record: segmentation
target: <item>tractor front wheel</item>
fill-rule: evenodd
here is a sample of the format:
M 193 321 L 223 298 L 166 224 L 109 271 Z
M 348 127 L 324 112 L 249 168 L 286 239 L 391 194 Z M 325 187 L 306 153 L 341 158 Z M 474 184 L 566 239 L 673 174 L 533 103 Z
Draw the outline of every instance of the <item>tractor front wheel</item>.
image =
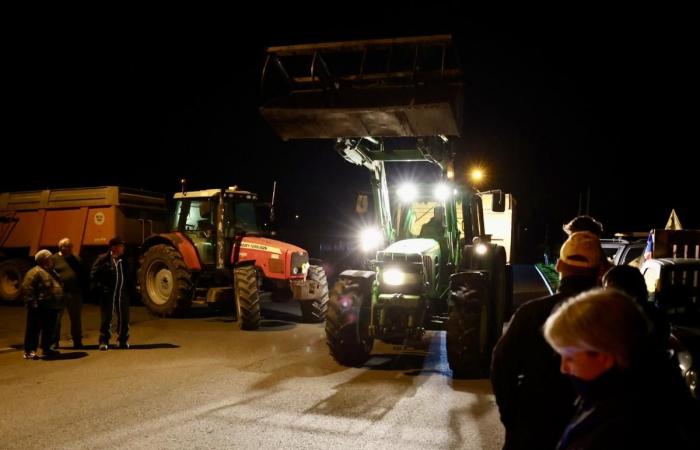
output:
M 328 346 L 332 357 L 341 365 L 358 367 L 363 365 L 369 358 L 373 343 L 373 339 L 369 334 L 369 297 L 367 293 L 363 293 L 358 285 L 349 280 L 339 280 L 335 285 L 330 299 L 325 328 Z
M 327 279 L 324 269 L 320 266 L 310 266 L 307 275 L 307 280 L 317 282 L 319 286 L 316 294 L 319 296 L 313 300 L 300 301 L 302 316 L 303 321 L 307 323 L 319 323 L 325 320 L 328 307 L 329 297 L 329 291 Z
M 242 330 L 254 330 L 258 328 L 261 319 L 260 298 L 258 288 L 257 274 L 254 266 L 245 266 L 234 268 L 234 286 L 239 325 Z
M 468 283 L 459 283 L 450 287 L 450 301 L 451 307 L 447 327 L 447 351 L 448 361 L 454 378 L 477 378 L 487 375 L 490 363 L 490 334 L 489 329 L 490 313 L 488 305 L 487 276 L 475 272 Z

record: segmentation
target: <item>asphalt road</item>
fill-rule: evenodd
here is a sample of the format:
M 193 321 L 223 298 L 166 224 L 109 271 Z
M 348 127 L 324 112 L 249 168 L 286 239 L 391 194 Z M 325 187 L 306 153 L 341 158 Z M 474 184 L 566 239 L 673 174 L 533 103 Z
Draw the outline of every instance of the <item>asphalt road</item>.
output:
M 503 443 L 503 431 L 488 380 L 452 380 L 444 348 L 444 333 L 428 333 L 419 349 L 406 349 L 376 342 L 372 358 L 364 368 L 342 368 L 329 357 L 324 340 L 323 324 L 301 324 L 295 303 L 268 304 L 260 331 L 242 332 L 231 318 L 214 315 L 206 309 L 195 309 L 187 319 L 159 319 L 150 317 L 143 307 L 132 306 L 132 350 L 97 351 L 98 308 L 87 304 L 84 310 L 85 343 L 92 345 L 82 352 L 63 348 L 61 360 L 26 361 L 20 356 L 24 327 L 24 308 L 0 306 L 0 448 L 305 448 L 379 448 L 424 449 L 431 448 L 500 449 Z M 68 339 L 69 324 L 64 316 L 64 337 Z

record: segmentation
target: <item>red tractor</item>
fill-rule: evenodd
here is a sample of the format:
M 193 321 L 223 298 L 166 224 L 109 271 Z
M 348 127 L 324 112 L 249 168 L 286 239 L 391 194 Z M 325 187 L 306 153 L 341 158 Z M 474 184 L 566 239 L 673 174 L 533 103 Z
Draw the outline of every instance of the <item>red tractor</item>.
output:
M 138 277 L 143 303 L 154 313 L 165 317 L 186 310 L 193 300 L 203 300 L 209 303 L 230 303 L 234 297 L 240 324 L 243 329 L 256 329 L 260 320 L 260 302 L 258 290 L 261 280 L 265 279 L 289 286 L 295 299 L 299 300 L 304 321 L 319 322 L 324 320 L 329 296 L 326 276 L 322 266 L 310 265 L 308 253 L 300 247 L 265 237 L 262 225 L 264 204 L 258 201 L 257 194 L 231 187 L 227 189 L 212 189 L 178 193 L 174 195 L 175 205 L 170 221 L 169 232 L 150 236 L 143 244 L 141 261 Z

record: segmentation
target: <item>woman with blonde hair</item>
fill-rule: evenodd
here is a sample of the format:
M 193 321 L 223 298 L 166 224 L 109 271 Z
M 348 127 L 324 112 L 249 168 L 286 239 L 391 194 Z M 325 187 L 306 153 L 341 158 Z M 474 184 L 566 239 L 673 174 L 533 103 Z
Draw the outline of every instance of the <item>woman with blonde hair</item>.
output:
M 545 339 L 561 357 L 561 372 L 571 377 L 578 394 L 576 413 L 565 430 L 557 449 L 698 448 L 691 424 L 698 418 L 696 409 L 678 371 L 659 349 L 651 333 L 648 319 L 632 298 L 620 291 L 612 289 L 595 289 L 568 300 L 547 319 L 544 328 Z

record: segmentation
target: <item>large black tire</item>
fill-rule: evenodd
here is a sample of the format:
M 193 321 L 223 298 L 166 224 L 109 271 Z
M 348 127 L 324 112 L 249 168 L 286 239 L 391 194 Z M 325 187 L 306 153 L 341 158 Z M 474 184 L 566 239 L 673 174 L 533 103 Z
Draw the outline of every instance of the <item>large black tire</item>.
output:
M 21 294 L 22 283 L 26 273 L 32 265 L 29 261 L 21 259 L 11 259 L 0 263 L 0 300 L 10 302 L 14 302 L 18 303 L 22 301 Z
M 300 301 L 302 316 L 302 321 L 309 323 L 319 323 L 325 320 L 328 307 L 329 297 L 329 291 L 327 279 L 324 269 L 320 266 L 310 266 L 307 275 L 307 280 L 315 281 L 319 283 L 318 299 L 312 300 Z
M 163 244 L 159 244 L 148 249 L 144 256 L 138 272 L 142 301 L 149 311 L 159 316 L 166 317 L 180 314 L 189 309 L 194 292 L 192 281 L 192 276 L 183 260 L 182 255 L 173 247 Z
M 348 280 L 339 280 L 335 285 L 330 298 L 325 328 L 327 340 L 331 355 L 340 365 L 356 367 L 362 366 L 369 358 L 373 343 L 373 338 L 369 336 L 369 322 L 370 316 L 369 293 L 362 292 L 358 284 Z
M 491 314 L 488 295 L 488 275 L 480 273 L 471 273 L 467 282 L 460 282 L 450 287 L 450 300 L 451 308 L 447 326 L 447 349 L 448 361 L 454 378 L 479 378 L 485 376 L 488 372 L 492 347 L 492 330 L 490 330 Z
M 254 266 L 245 266 L 234 268 L 234 286 L 239 325 L 242 330 L 254 330 L 259 328 L 261 315 L 260 306 L 260 298 L 258 288 L 257 274 Z

